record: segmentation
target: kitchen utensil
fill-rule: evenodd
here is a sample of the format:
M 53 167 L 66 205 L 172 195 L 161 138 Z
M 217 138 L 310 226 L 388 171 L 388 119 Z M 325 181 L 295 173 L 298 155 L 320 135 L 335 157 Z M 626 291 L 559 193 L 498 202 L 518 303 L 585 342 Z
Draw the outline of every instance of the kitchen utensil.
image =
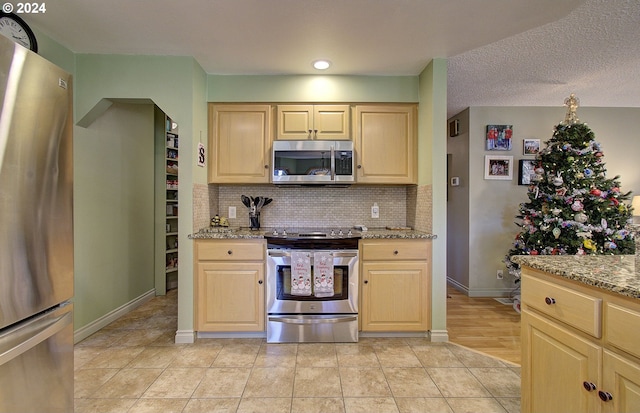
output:
M 245 195 L 241 195 L 241 199 L 243 204 L 248 208 L 250 208 L 251 204 L 251 200 L 246 196 Z

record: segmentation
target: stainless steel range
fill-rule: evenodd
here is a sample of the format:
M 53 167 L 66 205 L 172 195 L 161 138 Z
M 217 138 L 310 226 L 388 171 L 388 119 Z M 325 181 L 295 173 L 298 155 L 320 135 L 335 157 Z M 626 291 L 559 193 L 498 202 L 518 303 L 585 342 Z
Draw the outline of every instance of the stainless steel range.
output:
M 267 236 L 267 342 L 272 343 L 295 342 L 358 342 L 358 239 L 362 236 L 359 232 L 346 229 L 304 229 L 277 230 Z

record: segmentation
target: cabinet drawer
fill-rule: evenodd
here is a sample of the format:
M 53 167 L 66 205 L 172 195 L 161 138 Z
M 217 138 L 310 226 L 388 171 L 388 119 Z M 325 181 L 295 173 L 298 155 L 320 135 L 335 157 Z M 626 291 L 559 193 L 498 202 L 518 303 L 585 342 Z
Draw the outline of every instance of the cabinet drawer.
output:
M 601 316 L 602 300 L 592 296 L 549 282 L 537 279 L 523 274 L 522 279 L 522 301 L 524 305 L 533 308 L 558 320 L 587 333 L 597 338 L 601 338 Z
M 611 303 L 605 302 L 604 320 L 605 336 L 605 341 L 609 344 L 640 358 L 640 312 Z
M 362 260 L 367 261 L 409 260 L 424 260 L 428 259 L 429 253 L 429 247 L 428 240 L 367 240 L 362 242 Z
M 196 260 L 200 261 L 204 260 L 227 261 L 263 261 L 265 253 L 265 245 L 264 240 L 207 240 L 196 242 Z

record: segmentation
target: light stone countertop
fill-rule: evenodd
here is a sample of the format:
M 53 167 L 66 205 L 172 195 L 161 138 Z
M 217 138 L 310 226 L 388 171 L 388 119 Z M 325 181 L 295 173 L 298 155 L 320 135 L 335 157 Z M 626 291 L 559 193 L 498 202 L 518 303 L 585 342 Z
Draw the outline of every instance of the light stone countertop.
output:
M 640 255 L 620 255 L 550 256 L 515 255 L 511 257 L 512 261 L 518 264 L 576 281 L 628 297 L 640 299 Z
M 252 230 L 248 228 L 207 227 L 202 229 L 195 233 L 188 236 L 189 239 L 260 239 L 273 232 L 273 228 L 262 228 L 258 230 Z M 362 239 L 435 239 L 437 236 L 433 234 L 414 230 L 399 230 L 377 229 L 370 229 L 367 231 L 362 232 Z

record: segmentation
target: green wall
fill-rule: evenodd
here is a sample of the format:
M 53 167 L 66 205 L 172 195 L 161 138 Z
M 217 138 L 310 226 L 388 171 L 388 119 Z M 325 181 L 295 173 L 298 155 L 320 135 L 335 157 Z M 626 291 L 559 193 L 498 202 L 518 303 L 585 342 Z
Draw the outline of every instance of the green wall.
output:
M 419 88 L 420 102 L 418 118 L 419 152 L 419 161 L 418 181 L 419 185 L 431 185 L 432 191 L 432 232 L 438 236 L 432 243 L 432 257 L 445 257 L 447 240 L 446 225 L 446 126 L 447 90 L 447 64 L 446 59 L 434 59 L 427 66 L 420 75 L 420 83 Z M 446 330 L 446 259 L 432 259 L 432 339 L 444 341 L 449 339 Z
M 207 94 L 207 100 L 211 102 L 418 102 L 418 78 L 414 76 L 314 76 L 310 75 L 288 76 L 240 76 L 208 75 Z
M 149 105 L 115 103 L 99 118 L 87 128 L 76 128 L 74 132 L 74 196 L 75 276 L 74 323 L 76 330 L 89 324 L 119 307 L 153 289 L 154 247 L 154 160 L 153 107 Z
M 186 57 L 101 55 L 76 55 L 76 90 L 75 111 L 77 124 L 88 127 L 100 119 L 113 102 L 152 102 L 180 125 L 180 158 L 179 227 L 180 274 L 193 274 L 192 256 L 193 252 L 192 242 L 188 241 L 188 234 L 192 232 L 192 187 L 194 183 L 206 183 L 206 174 L 195 170 L 195 150 L 200 134 L 206 138 L 206 104 L 203 91 L 206 87 L 206 75 L 194 59 Z M 188 276 L 179 277 L 179 297 L 178 330 L 193 330 L 193 278 Z M 152 283 L 135 291 L 122 284 L 114 293 L 119 304 L 123 305 L 137 298 L 153 287 Z M 84 296 L 78 295 L 76 311 L 81 312 L 87 304 Z M 95 279 L 106 279 L 107 273 L 90 275 Z M 153 124 L 153 109 L 148 118 Z M 137 273 L 130 273 L 128 277 L 138 277 Z M 153 208 L 147 212 L 153 217 Z M 117 237 L 111 241 L 117 243 Z

